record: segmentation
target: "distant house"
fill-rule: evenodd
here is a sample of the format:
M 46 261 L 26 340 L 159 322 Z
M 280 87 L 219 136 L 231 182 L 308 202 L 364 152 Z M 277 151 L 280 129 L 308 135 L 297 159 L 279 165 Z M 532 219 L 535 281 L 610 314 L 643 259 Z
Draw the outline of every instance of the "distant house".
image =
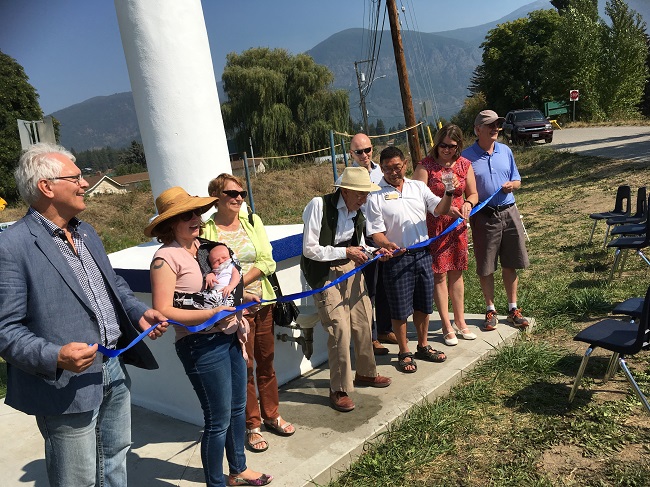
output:
M 142 183 L 149 181 L 148 171 L 140 173 L 126 175 L 110 177 L 104 174 L 101 174 L 85 177 L 90 187 L 86 190 L 86 196 L 92 196 L 96 194 L 121 194 L 126 193 Z
M 241 177 L 245 177 L 245 172 L 244 161 L 239 154 L 230 154 L 230 160 L 232 172 L 233 175 Z M 266 169 L 264 163 L 264 158 L 247 158 L 249 174 L 253 174 L 257 172 L 263 173 Z

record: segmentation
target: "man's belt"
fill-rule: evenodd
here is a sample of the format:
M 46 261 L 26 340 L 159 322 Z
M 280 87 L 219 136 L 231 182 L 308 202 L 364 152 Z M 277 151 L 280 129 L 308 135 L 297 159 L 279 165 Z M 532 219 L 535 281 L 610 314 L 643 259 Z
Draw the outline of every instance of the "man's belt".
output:
M 515 203 L 511 203 L 509 204 L 493 206 L 487 205 L 482 208 L 479 212 L 479 213 L 483 213 L 487 215 L 493 215 L 505 210 L 513 206 L 514 206 Z
M 428 246 L 411 249 L 407 249 L 403 255 L 414 255 L 418 254 L 422 252 L 429 252 L 429 246 L 427 245 Z

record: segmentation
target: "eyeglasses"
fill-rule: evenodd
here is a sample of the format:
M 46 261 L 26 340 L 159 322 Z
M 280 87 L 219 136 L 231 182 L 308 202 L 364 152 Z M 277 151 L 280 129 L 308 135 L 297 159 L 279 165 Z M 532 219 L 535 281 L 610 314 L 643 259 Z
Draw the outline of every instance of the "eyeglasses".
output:
M 62 176 L 50 178 L 47 179 L 49 180 L 67 180 L 76 184 L 79 185 L 84 178 L 84 177 L 81 173 L 76 175 Z
M 453 149 L 455 150 L 458 146 L 457 144 L 453 144 L 439 143 L 438 146 L 439 148 L 444 149 Z
M 381 167 L 382 172 L 387 173 L 397 173 L 401 172 L 404 166 L 404 164 L 401 164 L 401 165 L 393 167 Z
M 363 153 L 368 154 L 372 151 L 372 147 L 368 147 L 363 149 L 358 149 L 352 150 L 356 155 L 360 155 Z
M 179 215 L 179 217 L 183 222 L 187 222 L 189 221 L 195 216 L 201 217 L 202 214 L 201 209 L 194 209 L 196 210 L 191 210 L 183 213 Z
M 237 196 L 241 196 L 242 199 L 245 199 L 247 196 L 247 191 L 227 190 L 222 190 L 223 193 L 231 198 L 237 198 Z

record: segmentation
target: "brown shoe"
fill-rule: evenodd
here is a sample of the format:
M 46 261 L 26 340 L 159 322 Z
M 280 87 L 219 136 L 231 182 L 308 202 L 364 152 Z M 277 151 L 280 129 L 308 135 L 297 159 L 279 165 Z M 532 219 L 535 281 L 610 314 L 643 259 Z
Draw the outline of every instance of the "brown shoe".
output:
M 398 344 L 398 342 L 395 334 L 392 331 L 386 334 L 378 334 L 378 341 L 382 343 L 385 343 Z
M 385 347 L 377 340 L 373 340 L 372 342 L 374 355 L 377 356 L 384 355 L 388 354 L 389 350 Z
M 354 403 L 349 396 L 345 392 L 341 391 L 330 391 L 330 403 L 332 407 L 336 410 L 343 412 L 347 412 L 352 411 L 355 407 Z
M 357 386 L 368 386 L 372 387 L 381 388 L 388 387 L 391 383 L 391 379 L 380 375 L 373 377 L 368 377 L 355 374 L 354 385 Z

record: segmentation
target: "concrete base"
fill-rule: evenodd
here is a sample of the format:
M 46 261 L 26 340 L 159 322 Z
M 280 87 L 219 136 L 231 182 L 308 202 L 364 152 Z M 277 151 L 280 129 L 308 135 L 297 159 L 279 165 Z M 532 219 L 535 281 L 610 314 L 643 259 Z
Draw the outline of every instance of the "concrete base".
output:
M 438 316 L 433 314 L 429 338 L 434 348 L 442 349 L 449 357 L 444 364 L 435 364 L 418 360 L 418 371 L 414 374 L 403 374 L 396 369 L 397 345 L 387 345 L 391 353 L 377 359 L 379 373 L 393 378 L 391 386 L 385 389 L 359 388 L 350 394 L 357 408 L 349 413 L 339 413 L 329 406 L 329 372 L 326 365 L 316 368 L 285 384 L 280 391 L 280 411 L 283 417 L 295 424 L 297 431 L 292 437 L 280 437 L 270 433 L 263 433 L 271 446 L 265 453 L 247 453 L 248 467 L 274 475 L 273 486 L 308 486 L 312 480 L 323 485 L 336 476 L 361 454 L 365 442 L 372 439 L 416 404 L 427 398 L 432 400 L 443 395 L 483 358 L 500 346 L 513 341 L 520 332 L 506 324 L 505 317 L 501 317 L 498 329 L 492 332 L 482 332 L 477 328 L 483 319 L 483 315 L 467 315 L 468 326 L 479 336 L 474 342 L 461 339 L 456 347 L 446 347 L 442 339 Z M 166 486 L 197 487 L 204 484 L 200 455 L 201 427 L 139 407 L 133 406 L 133 446 L 128 458 L 129 484 L 135 486 L 161 487 Z M 43 441 L 33 418 L 10 408 L 1 401 L 0 406 L 0 442 L 4 445 L 0 452 L 0 469 L 3 487 L 27 486 L 44 487 L 48 485 L 43 454 Z M 413 350 L 416 336 L 413 326 L 409 323 L 409 338 Z

